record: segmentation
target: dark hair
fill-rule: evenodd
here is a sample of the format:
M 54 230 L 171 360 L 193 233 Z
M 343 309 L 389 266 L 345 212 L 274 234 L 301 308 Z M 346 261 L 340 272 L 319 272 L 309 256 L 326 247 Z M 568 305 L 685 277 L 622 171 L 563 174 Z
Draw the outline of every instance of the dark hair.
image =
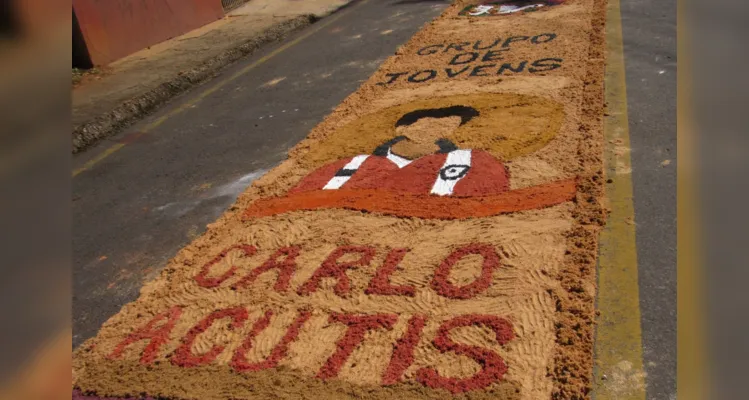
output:
M 462 117 L 460 124 L 461 126 L 480 114 L 475 108 L 466 106 L 452 106 L 450 107 L 416 110 L 408 113 L 404 115 L 396 122 L 395 126 L 405 126 L 413 124 L 422 118 L 442 118 L 456 116 Z

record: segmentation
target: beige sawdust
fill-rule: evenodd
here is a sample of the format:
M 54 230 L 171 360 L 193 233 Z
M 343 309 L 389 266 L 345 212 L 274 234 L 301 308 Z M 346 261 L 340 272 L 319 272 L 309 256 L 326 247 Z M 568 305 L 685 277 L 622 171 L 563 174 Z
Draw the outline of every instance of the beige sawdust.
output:
M 533 155 L 520 158 L 507 163 L 506 165 L 509 171 L 511 177 L 510 184 L 510 189 L 516 189 L 535 186 L 548 182 L 560 180 L 565 178 L 563 172 L 555 168 L 548 162 L 537 156 Z
M 461 121 L 460 117 L 454 116 L 445 118 L 423 118 L 410 125 L 396 127 L 395 132 L 397 136 L 405 136 L 408 140 L 397 143 L 392 149 L 394 153 L 412 160 L 430 154 L 434 154 L 439 150 L 435 142 L 439 139 L 449 137 L 459 126 Z
M 479 255 L 470 255 L 463 258 L 454 265 L 450 275 L 448 281 L 458 286 L 468 285 L 480 276 L 483 262 L 483 258 Z
M 452 398 L 458 400 L 517 400 L 521 398 L 520 389 L 510 381 L 504 381 L 487 390 L 455 395 L 440 389 L 431 389 L 415 383 L 401 383 L 391 386 L 355 385 L 342 380 L 322 381 L 308 378 L 297 371 L 284 367 L 247 374 L 238 374 L 226 366 L 218 365 L 203 366 L 187 369 L 176 367 L 168 363 L 153 364 L 148 370 L 131 361 L 103 362 L 96 361 L 94 366 L 82 362 L 79 368 L 84 372 L 80 380 L 89 383 L 82 388 L 85 392 L 94 393 L 94 388 L 107 386 L 107 392 L 114 396 L 141 396 L 140 389 L 155 397 L 177 396 L 177 398 L 191 398 L 203 400 L 223 400 L 227 398 L 246 399 L 268 399 L 307 400 L 330 399 L 337 400 L 352 399 L 391 400 L 396 399 L 411 400 Z
M 218 323 L 198 337 L 192 349 L 199 355 L 217 343 L 227 347 L 215 363 L 224 366 L 253 324 L 265 309 L 277 310 L 278 315 L 257 339 L 257 344 L 247 355 L 250 360 L 263 360 L 279 341 L 300 308 L 311 308 L 315 311 L 281 364 L 313 377 L 334 351 L 336 342 L 344 332 L 344 326 L 327 322 L 330 312 L 374 313 L 394 313 L 400 315 L 397 326 L 392 330 L 371 331 L 343 368 L 339 378 L 351 383 L 376 385 L 387 366 L 393 344 L 405 331 L 405 324 L 412 314 L 428 315 L 429 320 L 417 348 L 418 359 L 405 373 L 406 379 L 413 380 L 415 371 L 423 367 L 432 366 L 448 377 L 468 377 L 475 373 L 479 365 L 466 357 L 440 353 L 431 343 L 439 323 L 454 315 L 481 313 L 504 316 L 513 322 L 518 338 L 504 347 L 491 340 L 473 341 L 484 336 L 475 334 L 452 335 L 454 339 L 469 344 L 481 344 L 501 355 L 510 367 L 506 379 L 519 383 L 525 393 L 549 393 L 550 387 L 526 377 L 536 376 L 545 371 L 553 346 L 553 303 L 547 291 L 557 286 L 549 276 L 559 265 L 564 253 L 562 233 L 569 230 L 569 204 L 549 209 L 467 221 L 427 221 L 371 216 L 349 211 L 299 212 L 292 216 L 268 217 L 244 223 L 237 221 L 214 231 L 210 238 L 203 236 L 187 251 L 181 251 L 167 273 L 168 278 L 146 286 L 138 307 L 129 304 L 99 332 L 93 357 L 99 358 L 109 353 L 132 327 L 143 325 L 155 313 L 175 305 L 186 306 L 182 319 L 175 328 L 170 342 L 163 346 L 159 359 L 163 360 L 180 345 L 179 338 L 212 310 L 234 306 L 246 306 L 252 315 L 243 330 L 231 331 L 227 322 Z M 343 299 L 324 286 L 311 296 L 301 296 L 292 291 L 280 295 L 271 289 L 275 281 L 275 272 L 266 273 L 249 288 L 234 292 L 230 286 L 260 264 L 281 245 L 297 244 L 303 248 L 291 285 L 294 290 L 303 284 L 331 251 L 341 244 L 369 244 L 380 250 L 371 266 L 347 272 L 353 286 L 350 295 Z M 475 298 L 468 300 L 453 300 L 438 295 L 429 287 L 433 271 L 454 247 L 470 243 L 490 243 L 500 250 L 502 266 L 494 272 L 492 286 Z M 383 263 L 387 248 L 410 248 L 399 269 L 392 277 L 392 284 L 408 284 L 417 287 L 416 297 L 365 295 L 364 291 L 376 268 Z M 258 246 L 258 255 L 240 258 L 238 250 L 216 264 L 216 275 L 234 264 L 238 271 L 236 276 L 215 289 L 200 288 L 193 280 L 201 266 L 225 248 L 240 243 Z M 468 275 L 475 276 L 481 261 L 478 257 L 465 257 L 450 276 L 456 282 L 469 282 Z M 126 353 L 126 359 L 137 358 L 143 346 L 134 345 Z M 145 313 L 142 306 L 147 304 L 152 313 Z M 548 274 L 538 273 L 538 267 L 544 268 Z

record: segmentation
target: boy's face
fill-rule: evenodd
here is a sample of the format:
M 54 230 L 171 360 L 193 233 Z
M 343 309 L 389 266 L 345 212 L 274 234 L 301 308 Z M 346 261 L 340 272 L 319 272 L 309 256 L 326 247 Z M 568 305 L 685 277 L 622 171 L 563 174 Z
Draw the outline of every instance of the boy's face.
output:
M 441 138 L 449 138 L 454 131 L 459 127 L 461 120 L 460 116 L 451 116 L 453 117 L 435 118 L 421 118 L 413 124 L 395 127 L 397 136 L 404 136 L 408 139 L 399 142 L 392 147 L 392 152 L 401 156 L 412 160 L 423 156 L 436 153 L 440 148 L 434 143 Z
M 392 146 L 393 153 L 411 159 L 433 154 L 439 150 L 434 141 L 444 138 L 462 149 L 481 150 L 504 162 L 535 152 L 549 143 L 561 129 L 565 116 L 563 105 L 553 100 L 531 96 L 503 93 L 474 93 L 466 95 L 459 95 L 417 100 L 371 111 L 339 126 L 324 125 L 324 130 L 333 129 L 293 152 L 300 157 L 298 163 L 304 168 L 313 169 L 342 159 L 364 154 L 370 154 L 383 144 L 399 136 L 408 138 Z M 398 123 L 411 113 L 460 106 L 473 108 L 479 113 L 461 125 L 461 117 L 457 115 L 444 116 L 432 115 L 409 119 L 412 124 Z

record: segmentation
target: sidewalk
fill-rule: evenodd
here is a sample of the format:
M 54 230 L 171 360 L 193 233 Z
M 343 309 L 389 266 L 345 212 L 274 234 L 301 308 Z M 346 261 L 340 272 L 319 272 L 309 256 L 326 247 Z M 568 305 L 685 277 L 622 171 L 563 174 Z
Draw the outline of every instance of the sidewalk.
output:
M 352 0 L 250 0 L 248 3 L 230 12 L 223 18 L 186 34 L 155 45 L 126 57 L 107 66 L 104 73 L 87 79 L 72 91 L 72 152 L 76 153 L 104 138 L 117 132 L 152 111 L 172 97 L 213 76 L 223 67 L 253 52 L 264 44 L 279 40 L 348 4 Z

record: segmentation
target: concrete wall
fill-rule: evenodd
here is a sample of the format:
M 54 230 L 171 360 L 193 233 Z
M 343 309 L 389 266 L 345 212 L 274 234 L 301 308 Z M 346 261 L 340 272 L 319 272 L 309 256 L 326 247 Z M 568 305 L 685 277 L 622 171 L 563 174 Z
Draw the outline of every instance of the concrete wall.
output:
M 91 61 L 93 65 L 103 65 L 149 46 L 182 34 L 220 18 L 224 15 L 221 0 L 73 0 L 73 10 L 77 18 Z

